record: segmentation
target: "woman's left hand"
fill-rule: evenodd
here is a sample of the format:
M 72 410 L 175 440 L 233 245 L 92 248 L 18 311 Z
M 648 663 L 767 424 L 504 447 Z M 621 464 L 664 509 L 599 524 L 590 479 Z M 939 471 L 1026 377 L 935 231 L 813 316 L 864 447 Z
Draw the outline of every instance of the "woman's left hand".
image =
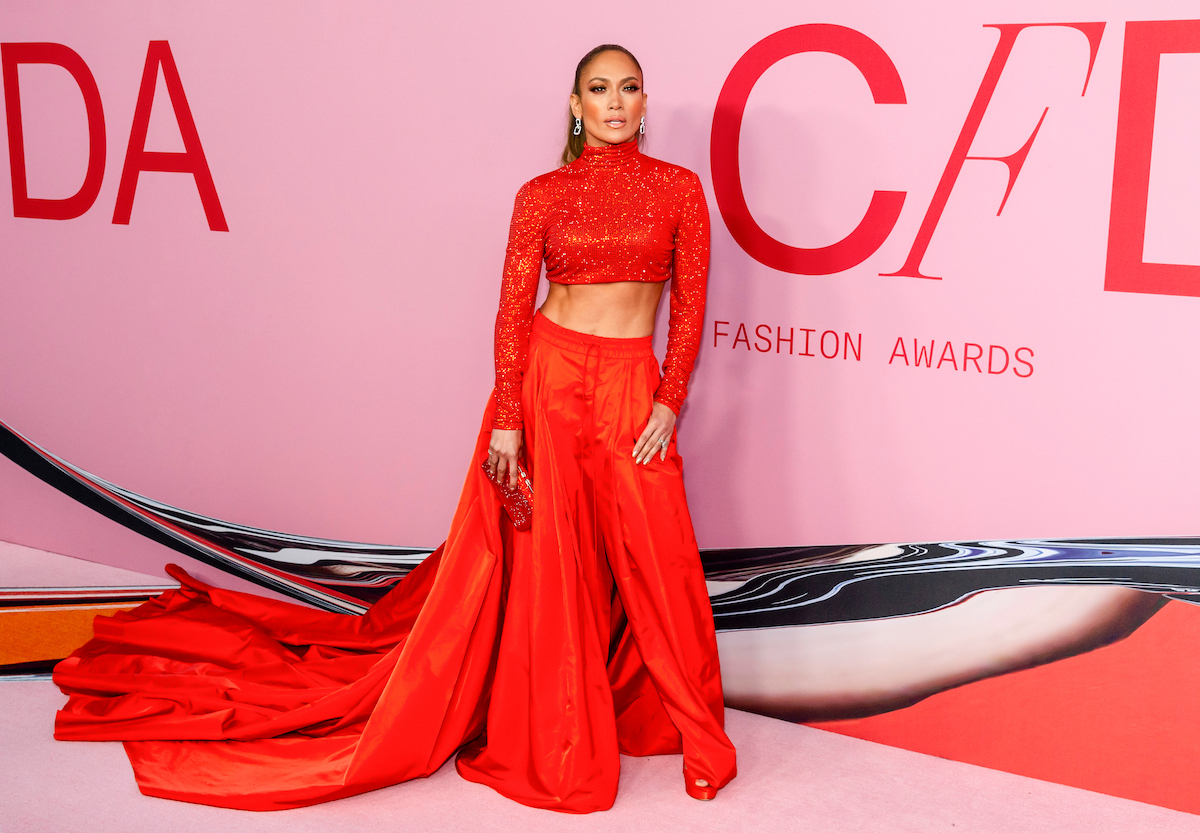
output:
M 636 463 L 645 464 L 649 462 L 657 451 L 660 455 L 661 459 L 665 461 L 668 445 L 675 426 L 676 416 L 668 406 L 655 402 L 648 423 L 634 447 L 633 454 Z

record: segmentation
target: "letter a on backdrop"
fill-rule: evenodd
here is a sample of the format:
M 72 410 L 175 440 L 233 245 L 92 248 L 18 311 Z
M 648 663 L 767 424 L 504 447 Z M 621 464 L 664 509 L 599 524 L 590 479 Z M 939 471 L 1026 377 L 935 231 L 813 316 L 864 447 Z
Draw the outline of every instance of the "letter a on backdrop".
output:
M 217 231 L 229 231 L 215 186 L 169 45 L 167 41 L 151 41 L 148 48 L 144 71 L 135 110 L 126 157 L 121 176 L 113 219 L 113 224 L 129 224 L 139 174 L 144 171 L 189 173 L 193 175 L 210 229 Z M 145 146 L 158 72 L 160 66 L 185 149 L 183 153 L 146 151 Z

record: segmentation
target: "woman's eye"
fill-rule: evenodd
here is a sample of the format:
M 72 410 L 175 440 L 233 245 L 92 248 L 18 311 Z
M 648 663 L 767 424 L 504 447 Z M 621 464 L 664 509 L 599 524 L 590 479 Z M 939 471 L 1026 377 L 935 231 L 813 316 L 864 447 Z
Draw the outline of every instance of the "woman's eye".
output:
M 590 87 L 590 91 L 595 93 L 598 92 L 604 92 L 606 89 L 606 87 L 602 85 Z
M 628 85 L 623 89 L 627 92 L 637 92 L 640 88 L 636 85 L 630 84 L 632 85 Z

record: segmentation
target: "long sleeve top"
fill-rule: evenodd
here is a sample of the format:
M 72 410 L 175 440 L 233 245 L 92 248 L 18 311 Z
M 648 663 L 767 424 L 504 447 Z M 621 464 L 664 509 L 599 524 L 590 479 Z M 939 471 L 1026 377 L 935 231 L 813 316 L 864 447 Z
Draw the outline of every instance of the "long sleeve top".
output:
M 679 414 L 701 339 L 709 256 L 709 217 L 701 183 L 692 171 L 640 154 L 636 138 L 624 144 L 595 147 L 588 145 L 576 161 L 529 181 L 518 191 L 509 233 L 495 333 L 496 395 L 493 428 L 522 429 L 521 388 L 527 361 L 536 292 L 543 260 L 548 280 L 562 285 L 626 281 L 659 282 L 671 279 L 668 340 L 661 381 L 654 398 Z

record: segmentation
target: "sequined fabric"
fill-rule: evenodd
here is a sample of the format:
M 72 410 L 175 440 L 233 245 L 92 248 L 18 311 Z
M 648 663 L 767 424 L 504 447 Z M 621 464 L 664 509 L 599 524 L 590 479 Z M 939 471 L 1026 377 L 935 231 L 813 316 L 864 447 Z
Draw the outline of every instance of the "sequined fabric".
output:
M 547 280 L 564 285 L 626 281 L 658 282 L 671 279 L 668 343 L 661 381 L 653 399 L 679 413 L 701 339 L 709 253 L 709 217 L 701 183 L 692 171 L 640 154 L 636 139 L 624 144 L 598 147 L 585 146 L 583 155 L 572 163 L 527 182 L 517 193 L 507 248 L 495 335 L 496 395 L 495 428 L 522 428 L 521 385 L 528 359 L 528 347 L 538 281 L 544 260 Z

